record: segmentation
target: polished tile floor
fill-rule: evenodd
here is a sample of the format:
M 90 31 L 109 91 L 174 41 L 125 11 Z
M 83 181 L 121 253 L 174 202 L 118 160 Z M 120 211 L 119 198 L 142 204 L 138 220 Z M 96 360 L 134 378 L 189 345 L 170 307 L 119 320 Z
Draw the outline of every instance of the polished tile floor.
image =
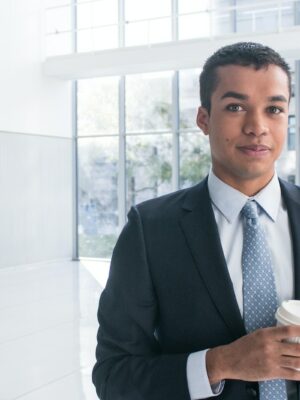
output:
M 0 269 L 0 374 L 1 379 L 0 390 L 0 400 L 96 400 L 97 398 L 91 379 L 91 371 L 95 361 L 96 334 L 98 325 L 96 317 L 99 296 L 107 280 L 109 264 L 105 262 L 95 261 L 87 261 L 73 262 L 53 262 L 44 264 Z

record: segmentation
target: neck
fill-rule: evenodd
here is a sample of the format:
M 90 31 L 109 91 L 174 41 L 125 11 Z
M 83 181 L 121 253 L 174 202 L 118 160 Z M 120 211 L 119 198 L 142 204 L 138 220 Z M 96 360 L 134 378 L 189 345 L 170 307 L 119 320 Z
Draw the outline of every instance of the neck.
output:
M 225 183 L 242 193 L 249 197 L 251 197 L 255 195 L 259 192 L 266 186 L 267 186 L 272 179 L 274 175 L 274 170 L 272 174 L 263 178 L 262 177 L 254 178 L 249 178 L 249 179 L 237 177 L 237 178 L 230 177 L 220 174 L 213 169 L 214 174 L 221 180 Z

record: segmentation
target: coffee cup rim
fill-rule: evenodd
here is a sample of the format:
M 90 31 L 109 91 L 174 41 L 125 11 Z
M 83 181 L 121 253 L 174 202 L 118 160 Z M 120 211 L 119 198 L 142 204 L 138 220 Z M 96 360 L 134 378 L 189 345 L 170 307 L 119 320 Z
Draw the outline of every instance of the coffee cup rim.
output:
M 277 310 L 275 316 L 278 321 L 281 322 L 289 324 L 300 325 L 300 315 L 298 316 L 287 308 L 291 305 L 294 303 L 296 303 L 300 310 L 300 301 L 298 300 L 286 300 L 288 301 L 283 301 L 281 305 Z

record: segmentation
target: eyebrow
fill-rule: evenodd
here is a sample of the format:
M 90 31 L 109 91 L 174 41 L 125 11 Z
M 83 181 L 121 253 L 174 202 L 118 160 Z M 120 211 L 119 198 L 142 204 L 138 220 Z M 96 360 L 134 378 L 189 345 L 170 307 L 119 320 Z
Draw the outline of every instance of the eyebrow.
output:
M 246 100 L 250 97 L 247 95 L 232 91 L 229 91 L 227 92 L 226 93 L 222 95 L 221 100 L 227 98 L 235 98 L 241 100 Z
M 274 96 L 268 97 L 268 101 L 273 102 L 288 102 L 288 100 L 284 97 L 286 96 L 280 95 L 276 95 L 278 96 Z
M 226 98 L 234 98 L 240 100 L 248 100 L 249 98 L 249 96 L 244 94 L 233 91 L 229 91 L 222 95 L 221 100 L 222 100 Z M 285 96 L 281 95 L 274 95 L 276 96 L 271 96 L 266 99 L 270 102 L 285 102 L 287 103 L 288 101 Z

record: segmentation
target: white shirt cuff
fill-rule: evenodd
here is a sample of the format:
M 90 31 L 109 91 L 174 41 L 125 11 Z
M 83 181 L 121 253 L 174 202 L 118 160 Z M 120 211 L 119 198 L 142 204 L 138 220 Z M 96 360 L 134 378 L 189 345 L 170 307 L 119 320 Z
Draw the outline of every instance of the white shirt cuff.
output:
M 190 354 L 187 361 L 187 377 L 188 387 L 191 399 L 192 400 L 196 400 L 205 399 L 205 398 L 219 395 L 222 391 L 224 387 L 225 382 L 223 381 L 213 385 L 210 385 L 207 373 L 206 366 L 206 356 L 207 350 L 200 351 Z

